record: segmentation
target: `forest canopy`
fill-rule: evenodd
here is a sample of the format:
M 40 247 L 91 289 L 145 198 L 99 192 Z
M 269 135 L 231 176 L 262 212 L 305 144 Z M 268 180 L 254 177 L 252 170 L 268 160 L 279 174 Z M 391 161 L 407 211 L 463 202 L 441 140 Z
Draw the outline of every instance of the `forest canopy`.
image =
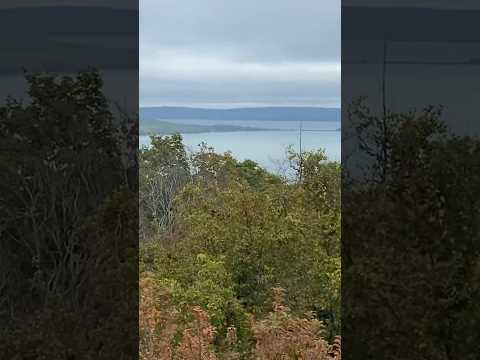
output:
M 309 358 L 335 358 L 339 353 L 340 307 L 340 165 L 329 161 L 322 150 L 300 153 L 289 150 L 289 163 L 295 178 L 288 179 L 269 173 L 253 161 L 238 161 L 229 153 L 219 154 L 205 144 L 201 144 L 196 152 L 187 154 L 180 134 L 169 136 L 152 136 L 150 147 L 141 149 L 139 157 L 140 169 L 140 218 L 141 242 L 140 249 L 141 305 L 141 359 L 190 358 L 186 349 L 195 345 L 208 358 L 272 359 L 281 356 Z

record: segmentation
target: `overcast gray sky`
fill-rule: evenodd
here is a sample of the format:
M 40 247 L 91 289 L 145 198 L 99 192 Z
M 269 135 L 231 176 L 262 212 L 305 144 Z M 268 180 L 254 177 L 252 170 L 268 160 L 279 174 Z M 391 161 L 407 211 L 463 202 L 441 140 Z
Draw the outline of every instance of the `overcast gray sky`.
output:
M 340 0 L 140 0 L 140 105 L 172 105 L 218 107 L 279 105 L 305 105 L 337 107 L 340 103 Z

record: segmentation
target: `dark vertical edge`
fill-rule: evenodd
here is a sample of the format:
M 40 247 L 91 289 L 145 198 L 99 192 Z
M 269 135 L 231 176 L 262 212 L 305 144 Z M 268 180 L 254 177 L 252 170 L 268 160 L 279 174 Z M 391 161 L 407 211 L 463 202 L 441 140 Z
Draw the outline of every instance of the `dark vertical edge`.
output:
M 446 5 L 396 4 L 386 1 L 342 1 L 342 251 L 342 358 L 347 359 L 478 359 L 480 347 L 480 267 L 479 219 L 480 209 L 480 148 L 478 115 L 480 39 L 480 10 L 475 2 Z
M 4 1 L 0 7 L 0 47 L 2 51 L 0 62 L 0 203 L 0 359 L 138 359 L 138 103 L 138 55 L 138 1 L 100 2 L 94 5 L 78 0 L 66 5 L 62 2 L 32 2 L 30 6 Z

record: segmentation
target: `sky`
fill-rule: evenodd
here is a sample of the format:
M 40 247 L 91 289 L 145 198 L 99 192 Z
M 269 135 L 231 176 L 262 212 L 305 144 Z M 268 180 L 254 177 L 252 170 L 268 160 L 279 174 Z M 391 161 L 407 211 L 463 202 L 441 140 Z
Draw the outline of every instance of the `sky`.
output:
M 210 0 L 140 0 L 140 105 L 145 106 L 159 106 L 163 105 L 213 107 L 270 106 L 313 106 L 336 107 L 340 106 L 340 0 L 244 0 L 240 1 Z

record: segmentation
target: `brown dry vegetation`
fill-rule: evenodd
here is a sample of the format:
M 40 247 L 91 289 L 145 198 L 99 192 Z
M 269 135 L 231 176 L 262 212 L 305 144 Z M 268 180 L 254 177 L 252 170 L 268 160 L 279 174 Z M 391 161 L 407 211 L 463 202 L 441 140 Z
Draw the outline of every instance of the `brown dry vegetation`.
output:
M 188 360 L 230 360 L 244 358 L 235 349 L 237 339 L 235 327 L 229 326 L 227 334 L 227 349 L 220 354 L 215 351 L 213 346 L 217 333 L 216 328 L 211 324 L 207 312 L 199 306 L 192 306 L 188 309 L 192 319 L 188 323 L 180 325 L 178 309 L 172 304 L 172 300 L 167 290 L 157 285 L 153 279 L 145 278 L 140 281 L 140 329 L 141 337 L 140 360 L 173 360 L 177 359 Z M 253 358 L 260 360 L 293 359 L 300 360 L 341 360 L 341 338 L 337 336 L 331 345 L 324 340 L 322 323 L 311 316 L 300 318 L 292 315 L 290 310 L 284 303 L 284 290 L 280 288 L 275 288 L 273 310 L 262 320 L 251 319 L 251 325 L 254 335 L 254 347 Z

